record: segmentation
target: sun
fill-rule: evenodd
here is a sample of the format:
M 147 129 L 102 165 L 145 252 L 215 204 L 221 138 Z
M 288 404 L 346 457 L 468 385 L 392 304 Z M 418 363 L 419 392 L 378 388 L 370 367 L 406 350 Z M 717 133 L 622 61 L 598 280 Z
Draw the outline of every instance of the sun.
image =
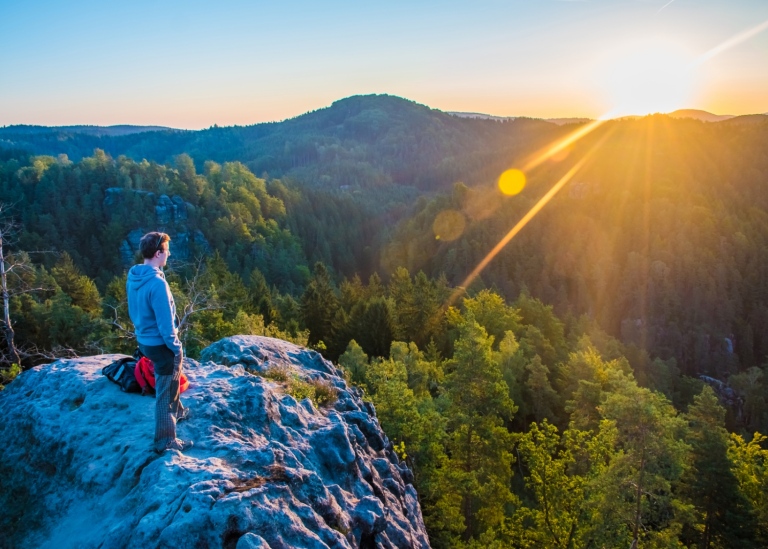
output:
M 605 57 L 599 71 L 600 86 L 609 104 L 609 112 L 604 118 L 612 118 L 631 115 L 643 115 L 655 113 L 667 113 L 678 109 L 690 107 L 695 89 L 695 58 L 679 45 L 668 42 L 655 40 L 618 46 Z

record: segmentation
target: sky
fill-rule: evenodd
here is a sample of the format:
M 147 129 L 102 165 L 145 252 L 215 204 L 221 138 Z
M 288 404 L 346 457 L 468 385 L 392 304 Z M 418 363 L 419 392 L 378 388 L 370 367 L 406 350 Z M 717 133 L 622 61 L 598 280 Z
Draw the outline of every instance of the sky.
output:
M 445 111 L 476 112 L 502 116 L 595 118 L 693 108 L 734 115 L 768 112 L 768 0 L 390 0 L 386 2 L 222 0 L 216 2 L 164 0 L 120 2 L 76 0 L 0 0 L 0 124 L 76 125 L 156 125 L 190 129 L 279 121 L 323 107 L 350 95 L 382 93 L 400 96 Z

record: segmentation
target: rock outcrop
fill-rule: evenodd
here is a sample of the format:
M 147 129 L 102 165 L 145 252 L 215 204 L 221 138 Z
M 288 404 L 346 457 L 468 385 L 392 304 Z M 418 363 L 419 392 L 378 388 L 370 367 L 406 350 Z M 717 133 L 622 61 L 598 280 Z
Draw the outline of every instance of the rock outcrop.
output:
M 135 189 L 109 188 L 105 190 L 104 208 L 109 213 L 119 211 L 126 208 L 154 209 L 154 221 L 149 229 L 137 228 L 130 231 L 120 245 L 119 254 L 123 265 L 129 267 L 135 263 L 140 250 L 139 246 L 141 237 L 150 230 L 161 230 L 168 233 L 172 239 L 172 250 L 173 260 L 190 261 L 198 255 L 208 253 L 211 248 L 202 231 L 190 229 L 187 222 L 191 213 L 195 210 L 194 206 L 176 195 L 170 197 L 164 194 L 158 196 L 154 193 Z
M 8 547 L 74 548 L 181 547 L 265 548 L 430 547 L 410 472 L 398 459 L 377 421 L 372 405 L 363 402 L 359 391 L 346 385 L 338 369 L 315 352 L 277 339 L 253 336 L 237 336 L 220 341 L 204 351 L 201 362 L 189 360 L 186 371 L 192 387 L 182 396 L 193 418 L 179 425 L 179 437 L 195 440 L 195 448 L 185 453 L 170 451 L 159 457 L 151 449 L 154 421 L 154 399 L 122 392 L 101 374 L 101 368 L 121 355 L 107 355 L 60 361 L 25 372 L 0 394 L 0 509 L 0 536 Z M 325 397 L 294 399 L 296 387 L 316 387 Z

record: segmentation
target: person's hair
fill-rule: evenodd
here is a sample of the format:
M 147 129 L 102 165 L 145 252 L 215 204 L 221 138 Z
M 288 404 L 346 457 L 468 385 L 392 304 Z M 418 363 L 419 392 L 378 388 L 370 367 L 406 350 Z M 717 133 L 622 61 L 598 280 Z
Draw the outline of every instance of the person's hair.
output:
M 142 237 L 140 241 L 140 250 L 143 258 L 150 259 L 154 257 L 157 251 L 161 249 L 162 244 L 170 241 L 171 240 L 168 234 L 160 232 L 149 232 Z

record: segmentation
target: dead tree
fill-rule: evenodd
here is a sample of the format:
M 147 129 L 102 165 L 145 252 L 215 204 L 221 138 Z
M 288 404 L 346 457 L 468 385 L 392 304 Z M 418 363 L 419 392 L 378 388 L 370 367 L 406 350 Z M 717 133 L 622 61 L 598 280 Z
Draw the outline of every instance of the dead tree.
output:
M 21 365 L 21 361 L 14 342 L 14 333 L 10 315 L 10 295 L 8 283 L 8 275 L 17 265 L 14 263 L 7 263 L 7 248 L 9 241 L 15 237 L 18 231 L 18 226 L 12 219 L 5 217 L 7 210 L 7 206 L 0 204 L 0 282 L 3 301 L 3 327 L 7 349 L 7 353 L 9 356 L 8 364 L 2 365 L 7 369 L 13 364 Z
M 188 342 L 192 316 L 204 311 L 219 310 L 225 308 L 225 304 L 218 298 L 216 290 L 206 278 L 206 265 L 204 257 L 197 257 L 193 266 L 187 263 L 174 262 L 174 270 L 186 269 L 190 271 L 190 275 L 184 277 L 183 283 L 177 288 L 176 284 L 171 286 L 177 308 L 179 318 L 178 337 L 185 346 Z M 127 295 L 111 303 L 105 300 L 105 306 L 112 310 L 111 321 L 112 333 L 107 337 L 129 342 L 135 342 L 136 336 L 127 311 Z M 97 348 L 103 342 L 99 340 L 96 344 Z
M 9 370 L 15 364 L 21 367 L 21 360 L 39 357 L 47 358 L 47 355 L 40 354 L 37 349 L 19 348 L 14 340 L 15 336 L 10 308 L 10 300 L 14 296 L 26 293 L 45 290 L 46 288 L 30 285 L 23 275 L 30 275 L 34 273 L 34 269 L 29 258 L 29 252 L 19 252 L 13 253 L 8 249 L 13 247 L 21 227 L 9 214 L 10 206 L 0 202 L 0 292 L 3 302 L 3 310 L 2 329 L 6 348 L 0 357 L 0 369 Z M 32 253 L 52 253 L 44 251 Z M 9 278 L 14 279 L 12 284 Z

